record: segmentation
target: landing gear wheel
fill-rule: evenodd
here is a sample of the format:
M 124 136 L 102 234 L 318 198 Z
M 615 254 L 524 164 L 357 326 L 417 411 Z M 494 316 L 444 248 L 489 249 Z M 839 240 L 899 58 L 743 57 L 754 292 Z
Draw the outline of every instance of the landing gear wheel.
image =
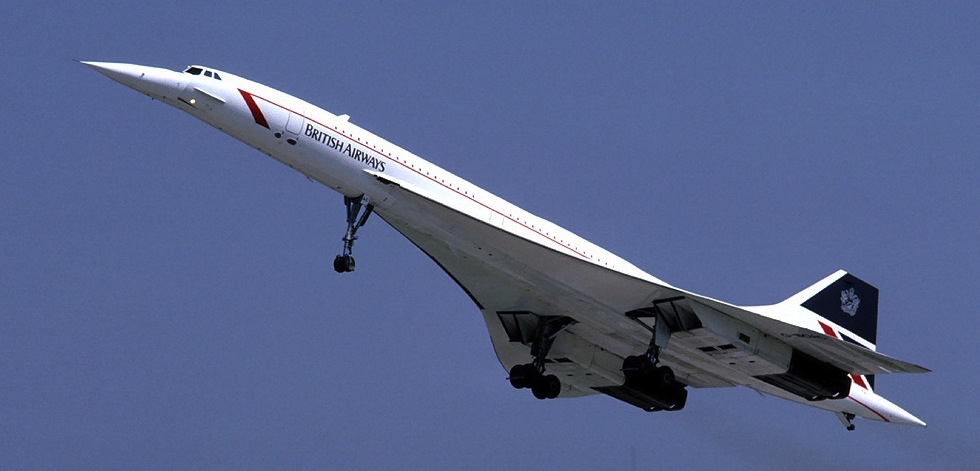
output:
M 546 375 L 543 379 L 547 393 L 547 399 L 553 399 L 558 397 L 561 391 L 561 384 L 559 379 L 554 375 Z
M 633 404 L 647 411 L 679 411 L 686 405 L 687 394 L 686 385 L 677 379 L 673 370 L 667 366 L 654 363 L 655 356 L 649 353 L 645 355 L 636 355 L 624 357 L 622 369 L 624 376 L 623 387 L 629 391 L 632 396 L 639 403 Z
M 669 387 L 674 385 L 676 379 L 674 373 L 670 367 L 664 366 L 660 366 L 655 369 L 654 373 L 654 377 L 659 384 L 665 387 Z
M 373 206 L 369 203 L 370 199 L 367 195 L 363 195 L 356 197 L 344 197 L 345 204 L 347 212 L 347 230 L 342 240 L 344 244 L 343 252 L 334 259 L 334 268 L 337 273 L 354 272 L 355 264 L 352 254 L 354 242 L 357 238 L 356 234 L 358 229 L 364 225 L 370 215 L 373 211 Z
M 530 388 L 534 381 L 537 372 L 533 365 L 527 364 L 517 364 L 510 369 L 509 380 L 512 386 L 517 389 Z
M 337 255 L 335 258 L 333 263 L 335 271 L 339 273 L 351 272 L 354 271 L 355 263 L 353 256 L 349 255 Z
M 644 369 L 644 363 L 647 363 L 647 361 L 644 357 L 635 355 L 633 356 L 629 356 L 625 358 L 623 363 L 622 370 L 626 375 L 636 374 L 641 375 Z
M 645 382 L 647 378 L 654 376 L 656 368 L 654 364 L 652 364 L 646 356 L 629 356 L 624 359 L 622 370 L 628 384 L 637 384 Z
M 846 427 L 846 431 L 855 431 L 855 426 L 852 421 L 856 418 L 855 414 L 843 412 L 836 412 L 836 414 L 841 421 Z
M 540 400 L 548 399 L 548 393 L 545 389 L 545 387 L 542 381 L 539 381 L 534 383 L 531 387 L 534 397 Z
M 540 400 L 557 398 L 561 390 L 561 384 L 559 379 L 554 375 L 548 375 L 540 377 L 534 381 L 531 387 L 533 395 Z

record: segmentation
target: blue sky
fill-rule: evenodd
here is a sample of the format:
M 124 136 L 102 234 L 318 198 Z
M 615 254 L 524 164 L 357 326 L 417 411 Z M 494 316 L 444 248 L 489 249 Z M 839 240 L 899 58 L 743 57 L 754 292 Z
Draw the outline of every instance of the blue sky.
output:
M 518 468 L 640 469 L 653 467 L 743 469 L 967 469 L 979 462 L 977 392 L 980 181 L 980 8 L 974 3 L 661 3 L 615 6 L 585 3 L 336 4 L 311 2 L 242 5 L 218 1 L 147 5 L 8 2 L 0 8 L 0 48 L 5 59 L 0 167 L 0 469 L 293 469 Z M 358 271 L 338 277 L 330 266 L 343 234 L 342 198 L 197 120 L 109 81 L 72 59 L 130 62 L 177 69 L 196 62 L 246 76 L 318 104 L 543 217 L 562 225 L 675 285 L 743 305 L 777 302 L 841 267 L 880 288 L 878 351 L 934 369 L 931 374 L 879 377 L 876 390 L 930 424 L 924 429 L 862 421 L 848 434 L 833 415 L 741 389 L 695 390 L 682 413 L 647 414 L 605 396 L 543 402 L 508 386 L 475 306 L 428 258 L 378 218 L 368 222 L 358 244 Z

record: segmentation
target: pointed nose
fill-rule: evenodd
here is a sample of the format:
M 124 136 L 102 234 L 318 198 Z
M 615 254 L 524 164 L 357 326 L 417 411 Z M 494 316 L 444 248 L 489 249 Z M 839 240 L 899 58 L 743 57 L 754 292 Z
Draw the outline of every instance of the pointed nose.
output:
M 79 61 L 83 64 L 119 83 L 157 99 L 163 100 L 176 97 L 181 85 L 180 80 L 180 73 L 160 68 L 144 66 L 133 64 L 85 61 Z
M 81 63 L 114 80 L 131 88 L 137 89 L 139 82 L 146 75 L 143 67 L 132 64 L 101 62 L 85 61 L 81 61 Z

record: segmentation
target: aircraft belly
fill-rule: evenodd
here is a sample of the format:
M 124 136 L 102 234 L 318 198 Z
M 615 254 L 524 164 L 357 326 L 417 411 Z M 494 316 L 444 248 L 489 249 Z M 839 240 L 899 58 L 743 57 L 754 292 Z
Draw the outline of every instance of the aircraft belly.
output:
M 623 384 L 623 375 L 621 369 L 624 356 L 642 354 L 649 344 L 650 334 L 620 313 L 615 313 L 612 329 L 594 318 L 588 323 L 582 314 L 597 311 L 594 304 L 557 294 L 546 299 L 541 297 L 541 292 L 554 292 L 560 288 L 539 289 L 546 283 L 528 275 L 534 270 L 529 268 L 519 277 L 485 260 L 497 255 L 468 252 L 449 245 L 440 238 L 423 232 L 386 214 L 380 215 L 428 255 L 456 281 L 480 309 L 495 352 L 503 368 L 508 371 L 514 365 L 528 363 L 531 359 L 529 347 L 521 343 L 511 342 L 498 316 L 498 312 L 521 310 L 546 315 L 566 315 L 580 321 L 557 336 L 545 368 L 559 377 L 568 390 L 563 390 L 562 396 L 592 394 L 597 392 L 592 388 Z M 696 350 L 687 337 L 674 335 L 662 355 L 663 363 L 675 369 L 680 380 L 695 387 L 728 387 L 741 382 L 727 377 L 725 368 Z M 459 225 L 449 224 L 455 231 Z M 501 255 L 498 260 L 508 258 Z
M 672 368 L 680 382 L 696 388 L 729 387 L 740 384 L 764 393 L 823 409 L 846 412 L 874 419 L 877 413 L 851 399 L 808 401 L 754 377 L 786 373 L 788 345 L 772 336 L 800 328 L 743 309 L 602 267 L 544 246 L 502 229 L 489 219 L 466 215 L 416 192 L 376 179 L 383 186 L 377 189 L 391 195 L 375 212 L 431 257 L 468 294 L 481 311 L 497 358 L 505 369 L 532 361 L 529 345 L 511 340 L 498 314 L 509 312 L 526 312 L 541 316 L 564 316 L 577 322 L 558 335 L 544 365 L 548 373 L 558 376 L 562 384 L 561 397 L 571 397 L 621 389 L 624 382 L 622 367 L 625 356 L 643 354 L 649 344 L 652 334 L 624 314 L 671 298 L 688 299 L 700 319 L 708 322 L 703 328 L 674 331 L 660 356 L 661 363 Z M 747 334 L 752 340 L 739 345 L 730 335 Z
M 558 336 L 549 358 L 569 357 L 569 364 L 548 364 L 563 373 L 562 381 L 582 390 L 613 384 L 622 384 L 622 362 L 624 357 L 643 353 L 649 344 L 652 334 L 624 315 L 629 310 L 649 304 L 649 299 L 665 297 L 675 291 L 608 270 L 551 250 L 422 198 L 392 198 L 388 207 L 378 209 L 379 215 L 431 257 L 466 291 L 481 310 L 497 356 L 505 369 L 531 361 L 528 345 L 510 342 L 497 315 L 501 311 L 527 311 L 542 315 L 568 316 L 580 322 Z M 747 372 L 735 370 L 719 359 L 714 359 L 698 350 L 705 337 L 677 331 L 661 355 L 662 363 L 673 368 L 681 381 L 694 387 L 728 387 L 753 381 Z M 603 362 L 586 361 L 584 351 L 602 352 Z M 742 365 L 755 365 L 760 360 L 742 354 Z M 566 346 L 573 343 L 582 344 L 573 349 L 579 354 L 572 356 Z M 768 372 L 760 362 L 757 372 Z M 574 342 L 562 340 L 574 337 Z M 715 344 L 729 343 L 718 340 Z
M 646 304 L 651 299 L 677 293 L 672 288 L 664 287 L 617 272 L 551 249 L 498 228 L 486 221 L 463 214 L 413 193 L 402 190 L 398 198 L 392 198 L 388 207 L 375 209 L 380 216 L 418 245 L 422 237 L 447 247 L 443 258 L 454 259 L 464 264 L 485 266 L 496 280 L 511 285 L 505 293 L 487 293 L 486 298 L 504 295 L 504 308 L 529 309 L 521 304 L 530 300 L 549 311 L 560 311 L 605 332 L 632 332 L 640 339 L 646 338 L 646 332 L 623 315 L 626 311 Z M 400 190 L 388 189 L 393 193 Z

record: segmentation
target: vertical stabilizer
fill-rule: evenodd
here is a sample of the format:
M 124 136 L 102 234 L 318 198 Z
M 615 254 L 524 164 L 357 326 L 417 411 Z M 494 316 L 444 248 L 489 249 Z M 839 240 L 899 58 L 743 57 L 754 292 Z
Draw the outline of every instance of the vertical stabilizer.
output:
M 818 289 L 820 290 L 801 302 L 803 307 L 821 316 L 871 343 L 876 344 L 878 305 L 878 289 L 852 275 L 841 270 L 836 273 L 805 290 L 801 294 Z M 843 340 L 848 340 L 845 334 Z

